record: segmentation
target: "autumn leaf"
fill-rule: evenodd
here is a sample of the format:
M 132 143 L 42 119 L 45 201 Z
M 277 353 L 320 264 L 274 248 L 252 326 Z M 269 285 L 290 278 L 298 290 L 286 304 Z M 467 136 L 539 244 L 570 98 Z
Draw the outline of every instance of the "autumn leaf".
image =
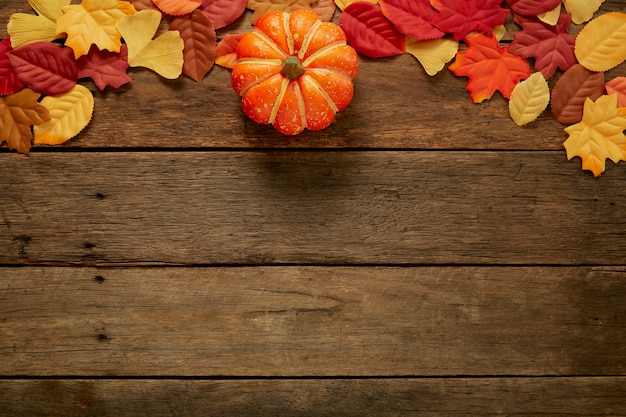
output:
M 133 15 L 120 18 L 116 26 L 126 42 L 128 49 L 128 62 L 131 67 L 142 67 L 149 68 L 165 78 L 174 79 L 181 75 L 184 60 L 183 55 L 184 43 L 178 31 L 168 31 L 153 40 L 152 38 L 156 32 L 161 21 L 161 14 L 153 10 L 143 10 Z
M 255 10 L 250 21 L 254 24 L 259 17 L 268 11 L 273 10 L 280 10 L 286 12 L 290 12 L 299 9 L 311 9 L 311 5 L 314 0 L 248 0 L 247 7 L 252 10 Z
M 373 58 L 387 57 L 402 54 L 406 51 L 404 43 L 405 36 L 396 30 L 393 24 L 384 16 L 380 7 L 376 5 L 366 2 L 356 2 L 347 6 L 341 14 L 340 19 L 340 23 L 345 33 L 349 44 L 356 50 L 363 55 Z
M 94 46 L 92 46 L 89 53 L 79 58 L 76 62 L 78 69 L 78 78 L 84 78 L 88 77 L 93 80 L 101 92 L 108 86 L 116 89 L 131 81 L 126 72 L 128 68 L 128 53 L 126 45 L 122 45 L 120 52 L 118 53 L 107 51 L 101 51 Z
M 626 13 L 613 12 L 602 15 L 585 25 L 576 38 L 575 53 L 579 63 L 589 70 L 598 72 L 607 71 L 622 63 L 626 58 Z
M 519 83 L 513 90 L 510 97 L 509 106 L 509 111 L 512 118 L 517 125 L 522 126 L 527 124 L 537 119 L 542 112 L 547 108 L 550 100 L 550 92 L 548 84 L 543 75 L 539 72 L 535 72 L 527 79 Z
M 562 14 L 555 26 L 551 26 L 534 19 L 518 17 L 516 20 L 522 27 L 523 31 L 515 33 L 514 38 L 509 48 L 509 52 L 526 58 L 535 57 L 535 69 L 541 72 L 547 80 L 559 69 L 565 71 L 577 62 L 574 53 L 574 48 L 575 40 L 568 33 L 571 15 L 567 14 Z
M 130 2 L 134 7 L 137 11 L 146 10 L 146 9 L 159 11 L 158 7 L 156 6 L 152 0 L 125 0 Z
M 22 89 L 24 85 L 19 79 L 15 73 L 9 59 L 8 55 L 12 50 L 10 38 L 9 36 L 0 42 L 0 95 L 5 95 L 12 94 Z
M 242 16 L 246 8 L 247 0 L 203 0 L 199 8 L 211 21 L 216 31 L 217 30 L 227 26 L 234 22 L 240 17 Z
M 215 59 L 216 43 L 216 34 L 211 20 L 198 9 L 187 15 L 174 18 L 170 24 L 170 30 L 177 30 L 184 42 L 183 57 L 184 55 L 183 72 L 197 82 L 201 82 L 204 77 L 212 67 Z
M 33 138 L 31 130 L 31 126 L 40 124 L 50 119 L 48 110 L 37 101 L 41 95 L 30 89 L 26 88 L 18 92 L 4 97 L 0 97 L 0 144 L 5 140 L 10 148 L 26 154 L 29 152 Z
M 561 5 L 562 0 L 509 0 L 509 4 L 512 10 L 516 15 L 529 16 L 533 17 L 553 10 L 557 7 Z
M 406 51 L 417 58 L 424 68 L 427 74 L 431 76 L 435 75 L 443 69 L 446 63 L 452 60 L 458 51 L 459 42 L 446 38 L 427 40 L 418 40 L 407 36 L 405 44 Z
M 608 94 L 616 94 L 618 98 L 618 102 L 617 106 L 621 108 L 626 106 L 626 77 L 616 77 L 611 80 L 604 85 Z
M 582 160 L 582 169 L 591 171 L 596 177 L 605 171 L 605 159 L 610 159 L 615 163 L 626 158 L 626 137 L 623 132 L 626 128 L 626 108 L 618 108 L 616 94 L 600 96 L 595 102 L 588 98 L 585 102 L 582 121 L 565 129 L 569 136 L 564 143 L 568 160 L 578 155 Z
M 170 15 L 175 16 L 180 16 L 185 15 L 190 13 L 196 9 L 202 4 L 201 0 L 153 0 L 153 3 L 163 12 Z
M 500 47 L 498 42 L 494 35 L 486 35 L 478 33 L 467 37 L 466 41 L 468 45 L 467 51 L 457 53 L 455 61 L 448 67 L 456 76 L 469 76 L 467 87 L 473 102 L 479 103 L 491 97 L 495 91 L 500 91 L 503 97 L 508 99 L 513 89 L 519 81 L 530 76 L 530 66 L 526 60 L 509 52 L 507 47 Z
M 85 55 L 89 52 L 91 45 L 96 45 L 100 49 L 119 53 L 121 46 L 121 36 L 116 27 L 117 21 L 126 16 L 132 15 L 136 12 L 132 4 L 124 1 L 112 0 L 83 0 L 81 4 L 63 7 L 64 15 L 57 20 L 57 33 L 67 33 L 66 45 L 73 49 L 75 58 Z
M 561 3 L 558 3 L 560 4 L 553 9 L 553 10 L 537 15 L 537 18 L 542 22 L 551 26 L 553 26 L 557 24 L 559 19 L 561 15 Z
M 12 45 L 14 49 L 29 43 L 41 41 L 51 41 L 58 38 L 57 31 L 57 19 L 63 15 L 62 8 L 70 4 L 70 0 L 29 0 L 29 4 L 36 11 L 37 15 L 22 13 L 15 13 L 10 16 L 7 27 L 7 31 L 11 38 Z
M 578 122 L 582 119 L 584 104 L 587 98 L 595 100 L 604 94 L 604 74 L 590 71 L 586 69 L 579 64 L 573 66 L 561 76 L 555 85 L 552 92 L 551 105 L 552 114 L 557 121 L 563 124 L 570 125 Z
M 231 34 L 225 35 L 219 43 L 217 44 L 216 51 L 215 63 L 223 67 L 231 69 L 235 66 L 238 60 L 237 58 L 236 49 L 240 39 L 247 33 L 245 32 L 239 32 L 241 33 Z
M 592 19 L 594 14 L 600 7 L 605 0 L 563 0 L 566 11 L 572 15 L 572 22 L 576 24 L 582 24 Z
M 430 4 L 430 0 L 381 0 L 380 5 L 384 16 L 388 18 L 393 24 L 397 30 L 405 35 L 418 39 L 424 40 L 435 39 L 443 37 L 445 33 L 437 28 L 432 23 L 433 18 L 437 15 L 437 11 Z
M 455 40 L 459 41 L 472 31 L 480 31 L 491 33 L 493 27 L 503 24 L 510 10 L 500 8 L 501 0 L 466 0 L 462 1 L 452 0 L 430 0 L 431 5 L 436 8 L 439 12 L 433 19 L 433 24 L 446 33 L 452 33 Z
M 311 3 L 311 9 L 318 14 L 321 21 L 330 22 L 337 8 L 335 4 L 334 0 L 316 0 Z
M 347 6 L 353 3 L 360 1 L 365 1 L 373 4 L 377 4 L 379 0 L 335 0 L 335 4 L 343 11 Z

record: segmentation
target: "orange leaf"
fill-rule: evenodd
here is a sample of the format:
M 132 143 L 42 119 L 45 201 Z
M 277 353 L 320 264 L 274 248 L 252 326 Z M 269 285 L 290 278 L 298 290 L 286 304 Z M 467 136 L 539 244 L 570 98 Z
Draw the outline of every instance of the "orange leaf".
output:
M 618 107 L 626 107 L 626 77 L 616 77 L 605 84 L 606 90 L 608 94 L 617 94 L 618 100 Z
M 177 16 L 181 16 L 190 13 L 196 9 L 202 4 L 201 0 L 153 0 L 153 3 L 163 12 L 170 15 Z
M 10 148 L 22 153 L 28 153 L 30 149 L 33 136 L 31 130 L 31 126 L 40 124 L 50 119 L 49 112 L 47 108 L 37 102 L 41 95 L 30 89 L 26 88 L 18 92 L 7 96 L 0 97 L 0 144 L 5 140 Z
M 216 52 L 215 63 L 223 67 L 231 69 L 235 66 L 237 62 L 237 58 L 236 49 L 238 44 L 240 40 L 247 32 L 241 32 L 239 33 L 225 35 L 223 39 L 217 44 Z
M 500 91 L 503 97 L 508 99 L 515 86 L 522 80 L 530 76 L 530 66 L 526 60 L 509 52 L 507 47 L 500 47 L 498 41 L 494 35 L 476 34 L 467 37 L 466 41 L 468 45 L 467 51 L 457 53 L 455 62 L 448 67 L 456 76 L 469 76 L 467 88 L 474 103 L 479 103 L 491 97 L 496 90 Z

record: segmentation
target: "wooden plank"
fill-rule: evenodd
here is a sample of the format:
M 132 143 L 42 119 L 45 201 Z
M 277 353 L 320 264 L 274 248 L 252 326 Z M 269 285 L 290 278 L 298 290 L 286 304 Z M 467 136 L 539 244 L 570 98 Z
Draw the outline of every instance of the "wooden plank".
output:
M 271 127 L 257 125 L 244 117 L 240 107 L 240 98 L 231 90 L 230 71 L 216 66 L 200 85 L 185 76 L 173 81 L 165 81 L 150 71 L 138 69 L 129 70 L 133 81 L 119 90 L 100 92 L 88 81 L 83 82 L 94 92 L 96 103 L 95 115 L 89 127 L 74 140 L 66 144 L 64 148 L 95 148 L 102 147 L 125 148 L 141 147 L 160 148 L 306 148 L 310 147 L 335 148 L 478 149 L 543 150 L 560 150 L 567 135 L 547 110 L 539 120 L 523 128 L 518 127 L 509 116 L 507 102 L 497 93 L 494 98 L 479 105 L 472 103 L 466 90 L 467 77 L 456 77 L 447 70 L 434 77 L 429 77 L 411 55 L 382 60 L 361 59 L 361 68 L 355 83 L 356 92 L 352 104 L 338 115 L 336 122 L 321 132 L 306 132 L 295 137 L 285 137 L 276 133 Z M 17 10 L 28 11 L 27 0 L 10 0 L 0 11 L 0 21 L 8 21 L 9 15 Z M 623 0 L 614 0 L 603 3 L 602 11 L 624 10 Z M 626 64 L 606 74 L 607 80 L 619 75 L 626 76 Z M 236 30 L 243 30 L 247 26 L 244 21 Z
M 57 416 L 142 417 L 259 416 L 355 416 L 448 416 L 452 415 L 475 416 L 500 415 L 533 416 L 626 416 L 625 378 L 600 378 L 404 379 L 342 380 L 220 380 L 213 381 L 178 380 L 68 380 L 0 381 L 0 412 L 14 417 Z
M 578 267 L 252 267 L 192 268 L 0 268 L 0 376 L 66 376 L 351 376 L 622 375 L 626 372 L 626 268 Z
M 599 180 L 580 170 L 580 161 L 566 161 L 565 152 L 292 152 L 39 153 L 28 157 L 16 154 L 0 154 L 0 264 L 106 264 L 117 263 L 194 264 L 478 264 L 623 264 L 626 241 L 626 180 L 622 166 L 611 165 Z

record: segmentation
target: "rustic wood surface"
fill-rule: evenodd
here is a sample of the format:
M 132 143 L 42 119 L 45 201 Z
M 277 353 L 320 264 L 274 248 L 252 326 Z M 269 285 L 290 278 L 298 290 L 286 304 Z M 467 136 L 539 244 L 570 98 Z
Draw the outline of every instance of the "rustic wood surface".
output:
M 521 129 L 510 120 L 506 101 L 498 95 L 479 105 L 471 103 L 463 79 L 446 71 L 429 78 L 413 58 L 407 55 L 383 60 L 361 59 L 354 100 L 327 130 L 287 138 L 245 119 L 229 82 L 229 71 L 216 66 L 201 84 L 184 77 L 166 82 L 147 70 L 130 70 L 133 82 L 119 90 L 100 92 L 88 81 L 83 82 L 95 94 L 96 110 L 90 126 L 71 142 L 57 147 L 35 146 L 28 157 L 0 148 L 0 416 L 409 416 L 489 415 L 626 416 L 626 165 L 607 162 L 607 171 L 598 179 L 581 170 L 580 160 L 566 161 L 563 128 L 546 110 L 539 120 Z M 26 0 L 0 1 L 0 23 L 16 12 L 31 12 Z M 219 35 L 250 29 L 250 13 Z M 606 0 L 601 12 L 626 11 L 623 0 Z M 509 19 L 505 43 L 519 27 Z M 626 75 L 625 64 L 605 76 Z

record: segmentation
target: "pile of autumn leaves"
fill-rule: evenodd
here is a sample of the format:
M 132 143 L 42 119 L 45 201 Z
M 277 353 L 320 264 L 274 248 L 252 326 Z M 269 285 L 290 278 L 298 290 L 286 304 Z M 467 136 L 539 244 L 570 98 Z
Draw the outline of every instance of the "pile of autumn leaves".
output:
M 469 77 L 467 88 L 473 101 L 479 103 L 491 97 L 497 90 L 508 100 L 511 117 L 519 126 L 532 122 L 550 105 L 555 119 L 566 126 L 569 137 L 565 143 L 568 157 L 581 156 L 584 167 L 597 176 L 604 171 L 606 157 L 614 161 L 626 160 L 626 77 L 618 77 L 606 82 L 604 73 L 626 59 L 626 13 L 608 13 L 591 20 L 604 0 L 508 0 L 510 10 L 502 8 L 502 0 L 131 0 L 84 0 L 79 4 L 70 4 L 72 0 L 27 0 L 37 14 L 17 13 L 11 16 L 7 29 L 10 36 L 0 42 L 0 142 L 5 140 L 10 148 L 27 154 L 32 143 L 59 144 L 77 135 L 90 122 L 95 104 L 91 92 L 77 82 L 83 78 L 91 78 L 99 89 L 118 88 L 131 80 L 126 73 L 129 67 L 146 67 L 171 80 L 184 73 L 199 83 L 215 63 L 232 68 L 236 59 L 234 51 L 241 34 L 226 35 L 217 45 L 215 31 L 236 21 L 247 8 L 254 11 L 252 21 L 268 10 L 314 9 L 323 20 L 331 20 L 337 6 L 341 9 L 340 22 L 351 45 L 362 55 L 377 58 L 409 53 L 416 57 L 429 75 L 435 75 L 454 59 L 448 67 L 455 75 Z M 499 41 L 505 32 L 503 24 L 510 12 L 521 29 L 509 46 L 501 46 Z M 586 24 L 575 40 L 569 33 L 571 23 Z M 551 93 L 547 83 L 559 70 L 561 74 Z M 165 21 L 168 30 L 156 36 Z M 531 68 L 528 58 L 532 58 L 535 72 Z M 460 41 L 467 46 L 459 52 Z

